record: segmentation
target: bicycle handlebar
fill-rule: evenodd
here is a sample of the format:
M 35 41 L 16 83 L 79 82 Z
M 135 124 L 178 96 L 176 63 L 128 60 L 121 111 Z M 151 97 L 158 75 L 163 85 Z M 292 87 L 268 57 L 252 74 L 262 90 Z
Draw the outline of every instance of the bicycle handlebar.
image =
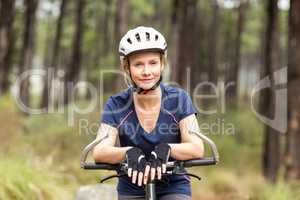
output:
M 192 134 L 195 134 L 200 138 L 206 143 L 209 145 L 212 152 L 212 157 L 207 157 L 199 159 L 188 160 L 184 161 L 176 161 L 168 162 L 167 165 L 167 169 L 173 168 L 177 166 L 187 167 L 200 166 L 214 165 L 218 163 L 219 161 L 219 155 L 216 146 L 213 141 L 204 135 L 193 131 L 188 131 Z M 88 154 L 95 146 L 108 137 L 108 135 L 105 135 L 104 137 L 96 139 L 85 147 L 82 152 L 81 159 L 81 168 L 85 169 L 94 170 L 100 169 L 111 170 L 115 170 L 120 168 L 121 167 L 127 167 L 126 165 L 118 164 L 97 163 L 91 162 L 90 163 L 86 162 L 86 161 Z
M 201 166 L 214 165 L 216 164 L 215 160 L 214 160 L 210 158 L 204 158 L 202 159 L 197 159 L 182 161 L 172 161 L 167 163 L 167 168 L 168 170 L 172 169 L 176 166 L 190 167 L 197 166 Z M 87 163 L 81 168 L 89 170 L 97 170 L 101 169 L 106 170 L 116 170 L 122 167 L 126 169 L 127 169 L 127 165 L 126 163 L 122 164 L 116 164 L 98 163 Z

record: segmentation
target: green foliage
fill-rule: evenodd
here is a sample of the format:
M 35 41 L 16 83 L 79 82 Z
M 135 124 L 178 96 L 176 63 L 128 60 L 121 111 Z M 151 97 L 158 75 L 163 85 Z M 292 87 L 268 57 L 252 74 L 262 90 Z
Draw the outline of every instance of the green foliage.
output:
M 295 188 L 294 191 L 290 185 L 282 181 L 281 181 L 274 185 L 268 185 L 262 195 L 262 199 L 282 200 L 288 199 L 299 200 L 300 198 L 300 193 L 299 186 L 298 184 L 298 189 Z
M 261 157 L 260 156 L 262 143 L 263 133 L 263 125 L 255 117 L 251 110 L 245 107 L 246 108 L 234 109 L 230 108 L 223 114 L 218 114 L 210 115 L 206 117 L 200 117 L 199 124 L 202 129 L 203 133 L 212 138 L 215 142 L 218 147 L 220 155 L 220 164 L 229 167 L 234 167 L 238 170 L 243 168 L 245 163 L 248 163 L 248 166 L 254 167 L 258 170 L 260 162 L 257 158 Z M 210 129 L 203 130 L 203 126 L 205 129 L 208 125 Z M 205 126 L 202 124 L 208 124 Z
M 261 52 L 257 52 L 257 49 L 261 49 L 262 47 L 262 39 L 264 28 L 264 24 L 261 22 L 264 21 L 265 14 L 264 13 L 264 8 L 262 4 L 258 3 L 254 3 L 249 5 L 249 7 L 246 11 L 244 30 L 244 31 L 242 35 L 242 39 L 243 53 L 246 54 L 258 54 Z
M 288 46 L 287 48 L 288 40 L 288 24 L 289 12 L 284 10 L 281 10 L 279 13 L 279 44 L 282 49 L 282 51 L 284 54 L 284 59 L 288 59 L 286 57 Z
M 154 13 L 155 12 L 153 3 L 150 2 L 152 1 L 142 0 L 136 1 L 132 0 L 130 2 L 129 0 L 130 6 L 130 10 L 133 10 L 132 15 L 132 17 L 133 21 L 142 18 L 144 18 L 152 16 Z
M 72 194 L 68 192 L 66 187 L 63 187 L 64 183 L 63 178 L 65 176 L 56 174 L 49 168 L 42 167 L 42 165 L 36 166 L 27 159 L 26 161 L 21 158 L 5 158 L 0 160 L 0 199 L 28 200 L 29 199 L 46 199 L 50 200 L 59 199 L 70 199 Z
M 280 180 L 277 184 L 273 185 L 265 181 L 258 173 L 254 171 L 250 171 L 245 162 L 244 164 L 244 170 L 241 172 L 237 172 L 235 168 L 225 168 L 218 166 L 207 168 L 196 169 L 190 170 L 194 173 L 200 174 L 202 178 L 202 182 L 193 181 L 192 187 L 193 191 L 193 196 L 196 199 L 210 199 L 214 200 L 216 199 L 229 200 L 234 199 L 241 200 L 245 199 L 262 200 L 285 200 L 292 199 L 299 200 L 299 196 L 300 192 L 299 187 L 300 182 L 294 184 L 290 184 Z M 196 189 L 201 188 L 201 191 Z
M 21 120 L 22 116 L 21 115 L 17 110 L 12 98 L 10 96 L 6 95 L 1 97 L 0 98 L 0 120 L 1 124 L 0 129 L 0 152 L 4 153 L 8 153 L 9 152 L 14 151 L 14 146 L 10 144 L 16 144 L 16 145 L 20 142 L 21 138 L 22 130 Z

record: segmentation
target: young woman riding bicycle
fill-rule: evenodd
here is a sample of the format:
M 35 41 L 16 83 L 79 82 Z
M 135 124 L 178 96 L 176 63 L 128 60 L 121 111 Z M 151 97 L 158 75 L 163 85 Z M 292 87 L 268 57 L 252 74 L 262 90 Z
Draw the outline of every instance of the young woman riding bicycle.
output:
M 119 200 L 132 199 L 145 199 L 145 192 L 142 186 L 155 179 L 160 180 L 156 186 L 157 198 L 163 200 L 179 199 L 186 200 L 191 199 L 191 189 L 189 177 L 177 175 L 166 175 L 166 162 L 169 160 L 186 160 L 204 157 L 204 146 L 202 140 L 194 134 L 190 134 L 189 131 L 199 132 L 199 128 L 196 116 L 197 112 L 193 105 L 189 94 L 185 91 L 176 87 L 172 87 L 162 83 L 162 74 L 166 66 L 167 56 L 167 45 L 164 36 L 156 30 L 150 27 L 142 27 L 142 26 L 128 31 L 121 40 L 119 46 L 119 52 L 122 67 L 131 79 L 132 85 L 128 89 L 110 97 L 104 107 L 101 123 L 97 137 L 101 137 L 109 135 L 93 149 L 93 157 L 96 162 L 101 162 L 114 164 L 127 161 L 128 165 L 128 176 L 119 178 L 117 189 Z

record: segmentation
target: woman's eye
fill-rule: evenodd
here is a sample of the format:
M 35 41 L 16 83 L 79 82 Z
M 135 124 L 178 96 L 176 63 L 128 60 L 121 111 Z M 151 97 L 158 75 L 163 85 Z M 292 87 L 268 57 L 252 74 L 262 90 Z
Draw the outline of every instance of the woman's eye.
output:
M 157 63 L 157 61 L 151 61 L 150 64 L 152 65 L 156 65 Z
M 133 65 L 136 67 L 141 67 L 142 65 L 142 63 L 137 63 Z

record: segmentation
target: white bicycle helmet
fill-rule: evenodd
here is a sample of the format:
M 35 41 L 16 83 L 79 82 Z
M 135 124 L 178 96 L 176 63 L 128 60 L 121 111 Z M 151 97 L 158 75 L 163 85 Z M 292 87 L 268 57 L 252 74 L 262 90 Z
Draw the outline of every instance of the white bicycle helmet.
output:
M 119 53 L 121 57 L 127 56 L 132 53 L 139 51 L 148 50 L 157 50 L 163 53 L 165 53 L 167 46 L 166 40 L 162 34 L 153 28 L 149 27 L 139 26 L 139 27 L 129 30 L 122 38 L 119 44 Z

